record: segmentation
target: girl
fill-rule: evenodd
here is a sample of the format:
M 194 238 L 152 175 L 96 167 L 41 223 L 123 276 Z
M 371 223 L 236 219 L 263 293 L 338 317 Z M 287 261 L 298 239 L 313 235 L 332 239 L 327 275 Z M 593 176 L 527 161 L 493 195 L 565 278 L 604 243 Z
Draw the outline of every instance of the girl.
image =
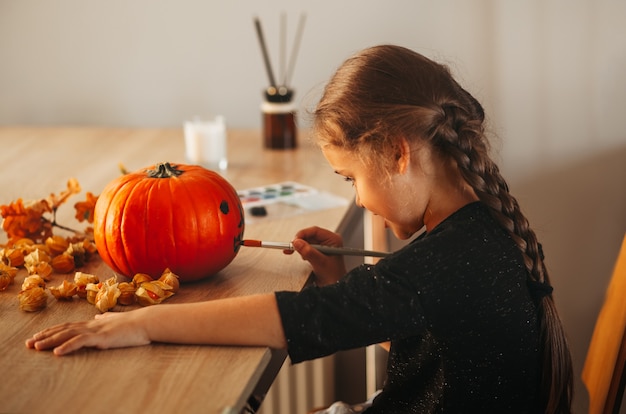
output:
M 54 354 L 63 355 L 83 347 L 105 348 L 144 345 L 153 341 L 187 343 L 261 345 L 287 349 L 294 364 L 340 351 L 391 340 L 386 384 L 366 413 L 428 413 L 451 412 L 511 413 L 571 413 L 572 369 L 567 343 L 557 312 L 539 243 L 488 152 L 482 106 L 454 80 L 447 68 L 403 47 L 386 45 L 364 50 L 347 60 L 331 79 L 314 113 L 314 130 L 322 152 L 332 168 L 354 186 L 357 204 L 384 218 L 387 225 L 399 239 L 407 239 L 420 230 L 426 230 L 404 248 L 373 265 L 362 265 L 346 274 L 342 259 L 321 254 L 308 243 L 342 245 L 340 235 L 315 227 L 299 231 L 293 243 L 297 252 L 312 265 L 317 284 L 300 292 L 284 292 L 190 304 L 159 305 L 128 312 L 102 315 L 93 320 L 56 326 L 35 334 L 25 345 L 38 350 L 54 348 Z

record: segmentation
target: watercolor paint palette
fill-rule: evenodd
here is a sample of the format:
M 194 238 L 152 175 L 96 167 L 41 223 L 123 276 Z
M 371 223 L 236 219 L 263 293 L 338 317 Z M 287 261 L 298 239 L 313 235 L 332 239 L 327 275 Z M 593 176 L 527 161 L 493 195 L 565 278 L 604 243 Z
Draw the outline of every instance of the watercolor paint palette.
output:
M 299 183 L 289 181 L 270 185 L 243 190 L 237 191 L 241 202 L 244 208 L 259 206 L 280 202 L 286 202 L 298 197 L 310 196 L 319 192 L 315 188 L 303 185 Z
M 246 215 L 246 222 L 250 223 L 259 220 L 282 218 L 313 211 L 348 205 L 348 200 L 303 184 L 291 181 L 286 181 L 279 183 L 237 191 Z M 258 215 L 259 208 L 264 212 Z

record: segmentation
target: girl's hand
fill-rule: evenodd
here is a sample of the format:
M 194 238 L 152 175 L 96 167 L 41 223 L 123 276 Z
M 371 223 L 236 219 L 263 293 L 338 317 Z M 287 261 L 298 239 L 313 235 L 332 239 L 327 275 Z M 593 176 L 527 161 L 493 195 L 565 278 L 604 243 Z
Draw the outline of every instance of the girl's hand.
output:
M 25 343 L 28 348 L 39 350 L 53 349 L 54 355 L 64 355 L 86 347 L 94 347 L 100 349 L 115 348 L 145 345 L 149 344 L 150 340 L 147 333 L 139 322 L 138 311 L 110 313 L 96 315 L 94 319 L 86 321 L 66 323 L 54 326 L 37 333 Z
M 334 256 L 326 255 L 313 248 L 310 244 L 317 244 L 336 247 L 343 247 L 343 242 L 342 237 L 338 234 L 319 227 L 310 227 L 297 232 L 293 243 L 294 248 L 301 256 L 305 260 L 309 261 L 313 268 L 317 285 L 333 284 L 346 274 L 346 269 L 343 257 L 338 255 Z

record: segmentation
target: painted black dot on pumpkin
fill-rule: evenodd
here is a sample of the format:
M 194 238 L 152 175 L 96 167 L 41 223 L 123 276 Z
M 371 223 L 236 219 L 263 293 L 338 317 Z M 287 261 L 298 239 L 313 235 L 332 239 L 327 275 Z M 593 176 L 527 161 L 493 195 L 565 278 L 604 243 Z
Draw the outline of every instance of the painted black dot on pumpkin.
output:
M 225 200 L 223 200 L 220 205 L 220 211 L 225 215 L 229 213 L 229 206 L 227 201 Z

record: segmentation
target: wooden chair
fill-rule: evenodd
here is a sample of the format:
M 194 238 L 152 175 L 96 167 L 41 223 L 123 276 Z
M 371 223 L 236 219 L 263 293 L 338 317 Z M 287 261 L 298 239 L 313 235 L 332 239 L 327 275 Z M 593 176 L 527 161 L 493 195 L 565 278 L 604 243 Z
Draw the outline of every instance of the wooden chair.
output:
M 617 414 L 620 409 L 626 378 L 625 371 L 626 353 L 626 238 L 625 236 L 606 295 L 604 303 L 598 317 L 587 354 L 582 374 L 582 379 L 589 394 L 589 414 Z

